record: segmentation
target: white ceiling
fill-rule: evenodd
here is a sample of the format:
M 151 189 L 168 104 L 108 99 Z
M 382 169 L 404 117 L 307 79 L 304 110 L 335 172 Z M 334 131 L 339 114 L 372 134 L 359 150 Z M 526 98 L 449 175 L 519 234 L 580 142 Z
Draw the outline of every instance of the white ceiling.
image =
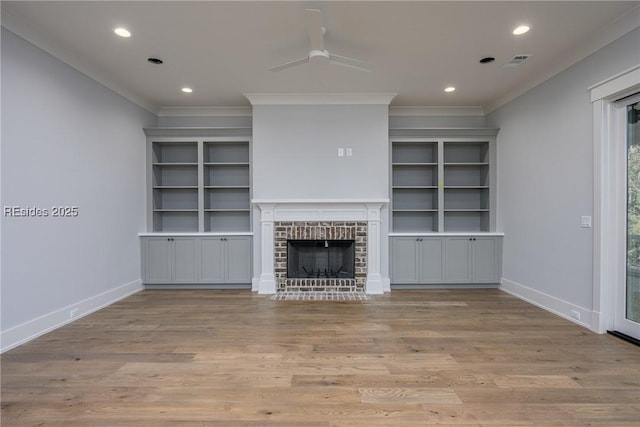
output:
M 249 106 L 243 93 L 338 93 L 385 92 L 398 93 L 392 106 L 479 106 L 489 111 L 589 54 L 640 24 L 639 1 L 595 1 L 544 2 L 504 1 L 492 2 L 370 1 L 200 2 L 143 1 L 139 2 L 105 1 L 56 2 L 2 1 L 2 25 L 132 100 L 153 111 L 166 107 Z M 373 71 L 369 73 L 328 64 L 311 63 L 279 72 L 268 71 L 273 66 L 305 56 L 309 45 L 304 18 L 304 8 L 321 9 L 326 30 L 325 47 L 333 53 L 362 59 Z M 518 68 L 506 69 L 502 65 L 517 54 L 532 54 L 531 58 Z M 132 33 L 132 38 L 124 39 L 114 35 L 113 28 L 125 25 Z M 512 28 L 524 22 L 532 31 L 522 36 L 511 35 Z M 153 65 L 146 61 L 149 56 L 164 59 L 164 65 Z M 478 61 L 485 56 L 496 57 L 495 63 L 483 65 Z M 458 89 L 449 95 L 442 90 L 451 84 Z M 193 94 L 181 93 L 182 86 L 193 87 Z

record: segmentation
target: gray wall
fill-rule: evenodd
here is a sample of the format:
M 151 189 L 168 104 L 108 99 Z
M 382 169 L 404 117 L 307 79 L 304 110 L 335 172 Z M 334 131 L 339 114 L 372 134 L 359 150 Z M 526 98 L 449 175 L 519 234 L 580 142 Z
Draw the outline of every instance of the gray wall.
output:
M 158 119 L 157 126 L 162 127 L 228 127 L 251 128 L 252 124 L 252 120 L 251 116 L 160 116 Z
M 388 105 L 307 105 L 285 106 L 257 105 L 253 109 L 253 197 L 259 199 L 275 198 L 284 199 L 310 199 L 387 198 L 389 193 L 388 182 Z M 353 151 L 353 157 L 337 157 L 337 149 L 350 147 Z
M 390 116 L 389 125 L 391 129 L 412 128 L 481 128 L 485 127 L 485 116 L 436 116 Z
M 592 283 L 593 229 L 580 227 L 581 215 L 593 215 L 593 163 L 592 108 L 587 87 L 640 63 L 640 30 L 637 29 L 623 37 L 487 116 L 487 126 L 500 128 L 498 139 L 498 227 L 505 232 L 504 247 L 503 277 L 510 281 L 586 309 L 593 309 Z
M 1 262 L 3 348 L 10 346 L 5 331 L 24 326 L 23 331 L 32 333 L 51 327 L 62 318 L 69 319 L 69 307 L 79 306 L 79 316 L 93 304 L 104 303 L 119 286 L 136 284 L 140 279 L 140 259 L 137 233 L 145 230 L 145 139 L 142 128 L 155 125 L 156 117 L 3 28 L 2 33 L 2 155 L 1 160 L 2 206 L 35 207 L 48 210 L 59 205 L 78 206 L 79 214 L 75 218 L 35 217 L 2 217 Z M 11 335 L 11 340 L 20 339 L 19 333 Z

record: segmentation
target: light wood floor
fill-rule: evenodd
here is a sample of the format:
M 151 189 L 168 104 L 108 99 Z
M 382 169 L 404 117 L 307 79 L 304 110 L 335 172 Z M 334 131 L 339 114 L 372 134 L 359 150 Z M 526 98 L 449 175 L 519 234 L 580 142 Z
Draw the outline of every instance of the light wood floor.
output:
M 464 291 L 397 291 L 362 302 L 320 302 L 276 301 L 244 291 L 144 291 L 2 355 L 2 426 L 58 425 L 63 426 L 294 426 L 327 427 L 456 425 L 461 426 L 640 426 L 640 348 L 608 335 L 598 335 L 497 290 Z

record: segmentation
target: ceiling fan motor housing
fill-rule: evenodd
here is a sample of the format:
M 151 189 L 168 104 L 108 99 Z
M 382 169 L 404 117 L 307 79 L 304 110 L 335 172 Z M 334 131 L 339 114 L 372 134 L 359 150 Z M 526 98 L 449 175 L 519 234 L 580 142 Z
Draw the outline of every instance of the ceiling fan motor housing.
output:
M 308 57 L 310 62 L 325 62 L 329 60 L 330 58 L 329 52 L 326 50 L 311 50 L 309 53 Z

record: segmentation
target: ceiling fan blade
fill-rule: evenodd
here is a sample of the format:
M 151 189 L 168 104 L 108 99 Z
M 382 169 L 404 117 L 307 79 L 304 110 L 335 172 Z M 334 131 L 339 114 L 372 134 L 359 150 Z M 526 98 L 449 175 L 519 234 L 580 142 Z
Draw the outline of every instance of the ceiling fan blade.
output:
M 309 34 L 311 51 L 312 50 L 324 51 L 324 29 L 322 23 L 322 14 L 320 10 L 316 9 L 305 9 L 306 17 L 307 29 Z
M 342 62 L 332 59 L 329 61 L 333 64 L 348 68 L 350 68 L 365 72 L 371 72 L 371 70 L 344 62 Z
M 345 67 L 356 69 L 365 72 L 372 72 L 363 66 L 365 64 L 361 61 L 356 59 L 333 54 L 330 55 L 329 59 L 331 63 Z
M 355 58 L 354 58 L 343 56 L 332 53 L 330 55 L 332 59 L 334 59 L 337 61 L 345 62 L 346 63 L 361 64 L 364 62 Z
M 270 71 L 276 72 L 279 71 L 296 66 L 309 62 L 309 57 L 299 59 L 289 62 L 270 68 Z

